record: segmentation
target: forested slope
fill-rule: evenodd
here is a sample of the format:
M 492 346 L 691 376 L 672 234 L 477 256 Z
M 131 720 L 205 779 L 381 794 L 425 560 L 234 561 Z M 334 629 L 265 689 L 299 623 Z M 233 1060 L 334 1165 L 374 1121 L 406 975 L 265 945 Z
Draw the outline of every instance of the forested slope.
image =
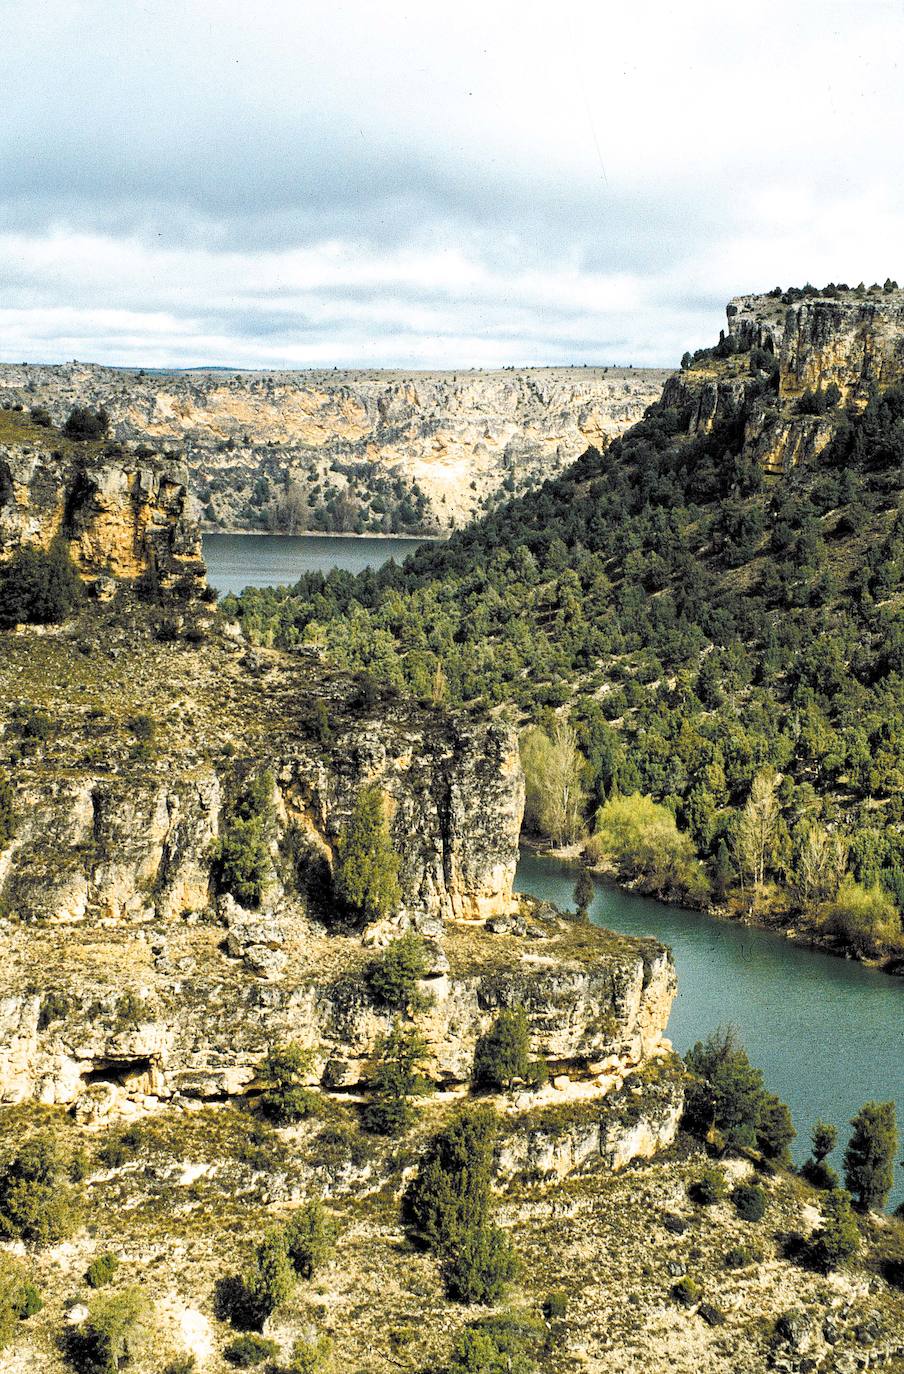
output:
M 330 658 L 413 692 L 496 706 L 509 703 L 567 752 L 566 718 L 576 732 L 586 796 L 573 831 L 612 795 L 649 794 L 673 814 L 705 868 L 692 864 L 686 842 L 643 847 L 643 817 L 629 816 L 613 842 L 595 845 L 625 871 L 646 873 L 654 890 L 704 901 L 712 895 L 781 914 L 805 911 L 809 922 L 861 954 L 895 955 L 904 903 L 904 509 L 904 377 L 898 372 L 900 291 L 884 290 L 747 299 L 729 308 L 730 332 L 714 349 L 688 358 L 644 419 L 601 455 L 591 448 L 568 472 L 449 540 L 375 574 L 306 577 L 290 592 L 247 592 L 238 609 L 249 637 L 282 643 L 319 642 Z M 830 357 L 833 382 L 818 380 Z M 882 345 L 882 372 L 869 373 Z

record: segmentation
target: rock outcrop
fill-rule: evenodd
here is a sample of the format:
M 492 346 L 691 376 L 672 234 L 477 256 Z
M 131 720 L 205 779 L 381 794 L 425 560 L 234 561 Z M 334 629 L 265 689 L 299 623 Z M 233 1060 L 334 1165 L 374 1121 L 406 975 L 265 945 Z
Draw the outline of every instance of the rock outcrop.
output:
M 864 402 L 872 389 L 881 389 L 904 380 L 904 291 L 873 288 L 870 292 L 841 291 L 831 296 L 809 295 L 786 304 L 779 296 L 747 295 L 734 298 L 727 307 L 729 332 L 746 350 L 753 346 L 773 351 L 779 361 L 779 394 L 782 399 L 795 399 L 805 391 L 837 384 L 843 401 Z
M 131 580 L 150 575 L 164 587 L 184 578 L 200 586 L 204 574 L 198 524 L 187 489 L 186 472 L 163 460 L 105 456 L 95 451 L 97 446 L 63 444 L 61 448 L 25 443 L 0 446 L 0 561 L 25 544 L 46 549 L 59 535 L 66 540 L 77 568 L 86 577 L 108 576 Z
M 142 373 L 73 363 L 56 367 L 9 365 L 0 366 L 0 401 L 44 406 L 59 424 L 75 403 L 107 408 L 116 439 L 159 450 L 182 450 L 193 493 L 201 499 L 210 528 L 442 530 L 461 525 L 498 498 L 556 474 L 590 445 L 600 448 L 636 421 L 659 395 L 667 372 L 647 369 L 541 368 L 517 371 L 408 374 L 358 371 Z

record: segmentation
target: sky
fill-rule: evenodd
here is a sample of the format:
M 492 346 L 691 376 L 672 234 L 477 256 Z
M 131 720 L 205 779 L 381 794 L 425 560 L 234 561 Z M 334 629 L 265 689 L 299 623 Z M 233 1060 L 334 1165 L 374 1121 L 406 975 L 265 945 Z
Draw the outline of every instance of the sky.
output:
M 904 278 L 904 4 L 899 0 L 684 1 L 480 0 L 330 0 L 0 0 L 4 54 L 0 112 L 0 360 L 191 366 L 456 368 L 575 363 L 673 367 L 683 352 L 715 341 L 731 295 L 780 285 Z

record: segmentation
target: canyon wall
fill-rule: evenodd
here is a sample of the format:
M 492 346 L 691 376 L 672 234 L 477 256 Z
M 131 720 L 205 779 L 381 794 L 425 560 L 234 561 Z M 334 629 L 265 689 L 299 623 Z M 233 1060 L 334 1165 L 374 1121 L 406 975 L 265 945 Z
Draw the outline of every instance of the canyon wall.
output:
M 157 452 L 177 451 L 185 457 L 192 493 L 200 499 L 207 527 L 271 529 L 293 532 L 306 528 L 364 532 L 445 531 L 461 525 L 501 499 L 555 475 L 592 444 L 601 449 L 642 416 L 646 407 L 658 398 L 668 372 L 650 369 L 578 368 L 409 373 L 358 371 L 144 373 L 74 363 L 58 366 L 0 365 L 0 403 L 44 407 L 59 425 L 75 404 L 106 408 L 115 439 Z

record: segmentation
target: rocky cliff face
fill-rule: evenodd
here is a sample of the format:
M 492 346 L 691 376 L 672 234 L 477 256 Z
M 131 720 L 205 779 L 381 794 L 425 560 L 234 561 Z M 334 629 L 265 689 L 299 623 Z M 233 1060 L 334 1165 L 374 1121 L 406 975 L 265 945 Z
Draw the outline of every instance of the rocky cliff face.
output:
M 862 294 L 846 290 L 833 297 L 812 296 L 786 304 L 776 297 L 751 295 L 735 297 L 728 306 L 729 335 L 745 346 L 768 347 L 779 359 L 779 396 L 793 400 L 807 390 L 837 384 L 843 401 L 864 401 L 872 388 L 882 389 L 904 379 L 904 290 L 875 290 Z
M 0 444 L 0 561 L 25 544 L 46 548 L 60 535 L 67 541 L 76 566 L 87 578 L 104 575 L 134 580 L 151 572 L 165 586 L 185 577 L 197 584 L 204 574 L 197 520 L 191 512 L 186 473 L 168 461 L 105 457 L 93 446 L 62 443 L 58 450 L 47 441 Z
M 862 295 L 849 290 L 827 298 L 817 294 L 787 303 L 773 295 L 736 296 L 727 307 L 729 348 L 737 351 L 708 350 L 696 355 L 688 367 L 670 377 L 663 388 L 663 403 L 686 412 L 689 436 L 703 435 L 730 417 L 744 414 L 744 454 L 759 463 L 768 475 L 778 477 L 802 462 L 817 459 L 836 431 L 845 405 L 864 406 L 872 393 L 904 381 L 904 291 L 875 289 Z M 837 403 L 814 414 L 800 402 L 805 393 L 826 392 L 833 383 L 838 389 Z M 775 375 L 769 378 L 767 366 L 751 370 L 752 349 L 774 358 Z
M 599 448 L 636 421 L 658 396 L 667 372 L 638 369 L 534 369 L 523 371 L 440 373 L 338 372 L 144 374 L 77 364 L 56 367 L 0 366 L 0 400 L 45 407 L 59 423 L 75 403 L 106 407 L 117 439 L 159 450 L 183 451 L 193 493 L 200 497 L 211 527 L 373 530 L 446 529 L 461 525 L 498 498 L 554 475 L 592 444 Z

